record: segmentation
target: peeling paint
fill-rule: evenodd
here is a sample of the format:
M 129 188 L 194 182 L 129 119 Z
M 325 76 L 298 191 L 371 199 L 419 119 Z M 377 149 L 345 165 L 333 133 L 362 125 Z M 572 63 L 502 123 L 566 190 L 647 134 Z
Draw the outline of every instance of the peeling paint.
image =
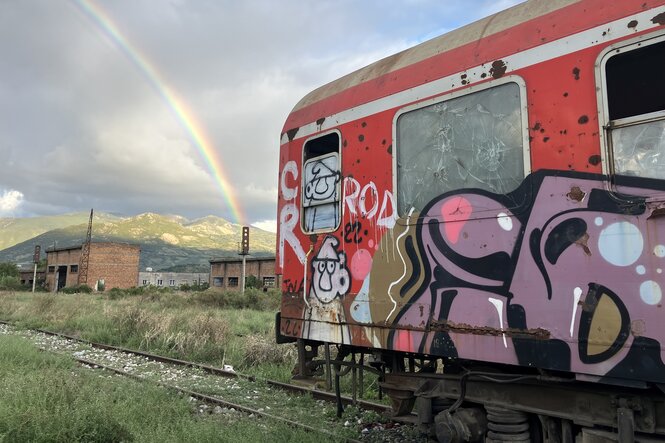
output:
M 665 13 L 660 13 L 651 19 L 651 22 L 655 24 L 661 25 L 665 25 Z
M 507 68 L 506 63 L 502 60 L 497 60 L 492 63 L 492 66 L 490 70 L 490 75 L 495 79 L 501 78 L 506 72 Z
M 578 201 L 579 202 L 583 201 L 584 197 L 585 197 L 586 193 L 581 190 L 578 186 L 575 186 L 571 188 L 570 192 L 565 195 L 572 200 Z
M 299 128 L 293 128 L 289 130 L 286 133 L 289 141 L 292 141 L 299 130 Z

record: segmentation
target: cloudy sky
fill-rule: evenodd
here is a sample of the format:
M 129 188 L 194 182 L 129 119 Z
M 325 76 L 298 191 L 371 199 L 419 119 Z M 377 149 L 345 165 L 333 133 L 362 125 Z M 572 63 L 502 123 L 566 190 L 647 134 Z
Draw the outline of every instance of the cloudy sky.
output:
M 381 58 L 520 2 L 516 0 L 246 0 L 0 0 L 0 217 L 22 217 L 94 210 L 128 216 L 150 211 L 194 218 L 212 214 L 237 222 L 202 148 L 210 150 L 247 219 L 242 222 L 270 226 L 276 217 L 279 137 L 285 118 L 297 101 L 310 90 Z

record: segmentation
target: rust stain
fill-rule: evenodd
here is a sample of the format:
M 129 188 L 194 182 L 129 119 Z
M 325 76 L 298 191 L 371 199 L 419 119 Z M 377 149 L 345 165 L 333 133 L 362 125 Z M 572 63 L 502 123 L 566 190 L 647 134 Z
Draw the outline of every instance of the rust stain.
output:
M 326 118 L 324 117 L 317 119 L 316 122 L 317 126 L 319 126 L 319 127 L 325 122 Z
M 595 166 L 601 163 L 601 156 L 596 154 L 589 157 L 588 161 L 590 164 Z
M 490 69 L 490 74 L 494 79 L 498 79 L 500 78 L 506 73 L 507 67 L 504 61 L 500 60 L 497 60 L 492 63 L 492 67 Z
M 577 186 L 573 186 L 570 191 L 570 192 L 565 195 L 572 200 L 574 200 L 580 202 L 583 200 L 586 194 L 578 187 Z
M 638 21 L 636 20 L 631 20 L 627 25 L 628 28 L 635 29 L 637 27 L 638 23 Z
M 581 72 L 579 68 L 578 67 L 574 67 L 574 69 L 572 71 L 575 80 L 579 80 L 580 78 L 580 72 Z
M 388 154 L 392 155 L 392 144 L 388 146 L 387 150 Z
M 575 245 L 576 244 L 582 248 L 584 252 L 587 256 L 591 256 L 592 255 L 590 250 L 588 246 L 589 235 L 585 232 L 579 239 L 575 241 Z
M 533 127 L 533 131 L 537 131 L 541 130 L 542 127 L 540 122 L 536 122 Z
M 299 128 L 293 128 L 289 130 L 286 133 L 289 141 L 292 141 L 299 130 Z
M 652 23 L 661 25 L 665 25 L 665 12 L 663 13 L 661 13 L 652 18 L 651 21 Z
M 461 333 L 467 333 L 477 335 L 500 336 L 505 335 L 509 337 L 523 337 L 527 336 L 533 338 L 546 340 L 550 338 L 552 334 L 548 330 L 541 328 L 522 329 L 512 328 L 501 329 L 485 326 L 474 326 L 463 323 L 456 323 L 444 320 L 442 321 L 433 321 L 430 328 L 434 331 L 441 331 Z
M 648 219 L 664 217 L 665 215 L 665 207 L 661 207 L 653 209 L 648 217 Z
M 364 120 L 361 124 L 361 127 L 365 128 L 367 125 L 367 124 Z

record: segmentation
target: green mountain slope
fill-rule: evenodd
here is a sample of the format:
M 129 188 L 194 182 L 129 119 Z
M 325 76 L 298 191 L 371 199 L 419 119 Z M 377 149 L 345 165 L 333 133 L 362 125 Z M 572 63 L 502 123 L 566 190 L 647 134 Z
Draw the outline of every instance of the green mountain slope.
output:
M 92 241 L 114 241 L 138 244 L 141 246 L 141 268 L 150 267 L 156 270 L 187 265 L 208 266 L 208 260 L 213 257 L 236 256 L 241 235 L 242 226 L 231 223 L 221 218 L 210 216 L 197 220 L 189 221 L 181 217 L 148 213 L 128 218 L 115 218 L 111 220 L 93 220 Z M 45 232 L 35 237 L 0 251 L 0 262 L 9 261 L 20 263 L 30 263 L 35 245 L 39 244 L 43 248 L 77 246 L 83 242 L 86 234 L 87 224 L 87 222 Z M 275 243 L 275 234 L 251 227 L 250 232 L 250 253 L 255 256 L 274 255 Z
M 83 212 L 75 213 L 52 216 L 17 218 L 0 218 L 0 250 L 2 250 L 52 230 L 80 224 L 87 224 L 89 217 L 89 213 Z M 93 223 L 103 223 L 119 219 L 119 217 L 104 213 L 94 213 Z

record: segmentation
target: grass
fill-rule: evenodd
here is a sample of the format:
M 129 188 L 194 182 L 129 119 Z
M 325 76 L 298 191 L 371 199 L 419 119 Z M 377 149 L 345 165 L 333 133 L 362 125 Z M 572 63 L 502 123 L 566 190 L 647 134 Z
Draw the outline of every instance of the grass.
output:
M 279 308 L 279 293 L 275 291 L 248 290 L 244 295 L 237 292 L 220 292 L 212 290 L 182 293 L 168 289 L 148 288 L 136 288 L 131 290 L 100 294 L 0 293 L 0 319 L 12 321 L 29 328 L 38 327 L 80 336 L 89 340 L 138 349 L 182 359 L 201 362 L 221 367 L 226 364 L 233 366 L 235 370 L 266 378 L 289 382 L 298 357 L 293 344 L 275 345 L 274 315 Z M 375 376 L 365 372 L 365 398 L 374 399 L 378 398 L 378 384 Z M 342 392 L 351 394 L 351 376 L 341 378 Z
M 321 436 L 296 430 L 281 424 L 239 415 L 229 417 L 217 415 L 200 415 L 188 400 L 164 389 L 117 377 L 110 384 L 107 375 L 76 367 L 70 359 L 40 352 L 24 339 L 13 336 L 0 336 L 0 441 L 17 442 L 200 442 L 270 441 L 312 442 L 321 440 Z
M 62 294 L 0 293 L 0 318 L 30 328 L 44 328 L 79 336 L 85 339 L 154 352 L 182 359 L 202 362 L 218 366 L 229 364 L 239 371 L 251 370 L 252 374 L 288 380 L 296 361 L 296 353 L 293 345 L 275 345 L 274 340 L 274 316 L 279 300 L 277 294 L 260 291 L 249 291 L 243 296 L 237 293 L 222 293 L 211 291 L 187 293 L 148 291 L 135 295 L 118 295 L 117 290 L 112 297 L 107 294 Z M 246 308 L 253 303 L 260 309 Z

